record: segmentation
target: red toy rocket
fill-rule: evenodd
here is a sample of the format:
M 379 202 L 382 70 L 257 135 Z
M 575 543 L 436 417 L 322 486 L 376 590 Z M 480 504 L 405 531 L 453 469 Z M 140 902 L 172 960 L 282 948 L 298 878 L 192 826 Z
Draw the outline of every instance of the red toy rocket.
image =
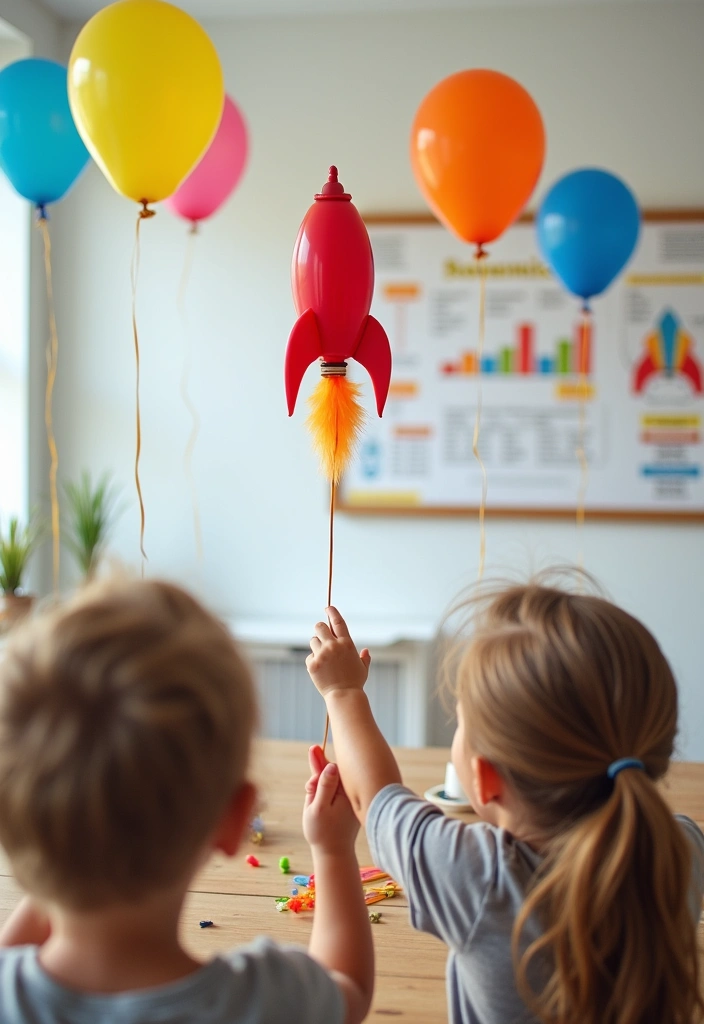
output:
M 357 401 L 360 388 L 346 380 L 346 359 L 353 358 L 367 369 L 373 382 L 378 414 L 382 414 L 389 388 L 392 361 L 389 340 L 381 324 L 369 314 L 374 285 L 374 269 L 371 245 L 364 222 L 338 179 L 337 167 L 329 169 L 329 178 L 302 221 L 294 248 L 292 264 L 292 289 L 298 318 L 289 337 L 285 360 L 285 381 L 288 412 L 292 415 L 303 376 L 312 361 L 320 360 L 322 379 L 310 401 L 312 411 L 309 423 L 327 475 L 334 482 L 338 481 L 346 460 L 351 454 L 362 424 L 363 412 Z
M 374 269 L 371 245 L 364 222 L 339 181 L 337 168 L 332 166 L 326 183 L 305 216 L 298 233 L 292 260 L 292 288 L 298 319 L 289 337 L 285 366 L 286 391 L 289 415 L 293 413 L 300 384 L 306 369 L 316 358 L 328 363 L 342 363 L 351 356 L 366 368 L 373 382 L 378 414 L 382 414 L 388 392 L 391 372 L 391 352 L 387 335 L 378 321 L 369 314 L 374 285 Z
M 320 360 L 321 378 L 309 400 L 311 412 L 307 422 L 325 474 L 330 484 L 329 557 L 328 567 L 327 606 L 332 603 L 333 543 L 336 487 L 353 452 L 363 425 L 364 411 L 359 402 L 361 387 L 346 379 L 347 359 L 353 358 L 368 370 L 374 386 L 378 415 L 382 414 L 389 388 L 392 362 L 389 340 L 381 324 L 369 314 L 374 288 L 374 266 L 371 245 L 364 222 L 338 179 L 337 167 L 330 166 L 328 180 L 304 217 L 295 243 L 292 262 L 292 290 L 298 318 L 289 337 L 285 359 L 285 386 L 289 416 L 293 413 L 302 378 L 312 362 Z M 329 720 L 326 721 L 323 752 L 327 741 Z

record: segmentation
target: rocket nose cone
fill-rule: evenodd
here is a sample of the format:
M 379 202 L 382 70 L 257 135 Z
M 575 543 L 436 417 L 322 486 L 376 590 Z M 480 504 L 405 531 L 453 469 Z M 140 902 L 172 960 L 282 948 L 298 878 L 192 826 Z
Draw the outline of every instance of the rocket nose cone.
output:
M 316 200 L 323 199 L 339 199 L 350 200 L 352 196 L 345 192 L 344 187 L 338 180 L 338 171 L 336 166 L 332 165 L 329 169 L 328 181 L 324 185 L 320 193 L 315 196 Z
M 344 187 L 338 180 L 338 171 L 336 166 L 332 165 L 329 169 L 328 181 L 324 185 L 321 191 L 321 195 L 340 195 L 344 194 Z

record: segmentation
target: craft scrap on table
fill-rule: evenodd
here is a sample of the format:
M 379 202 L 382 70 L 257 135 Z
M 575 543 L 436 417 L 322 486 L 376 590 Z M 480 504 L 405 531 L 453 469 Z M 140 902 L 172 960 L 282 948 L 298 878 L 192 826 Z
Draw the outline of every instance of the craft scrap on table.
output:
M 360 869 L 360 880 L 364 893 L 365 903 L 369 906 L 393 897 L 402 892 L 402 888 L 384 871 L 375 867 L 365 867 Z M 275 903 L 277 911 L 282 912 L 290 911 L 296 914 L 301 912 L 314 910 L 315 904 L 315 876 L 296 875 L 293 881 L 297 883 L 289 895 L 276 898 Z M 381 916 L 379 913 L 373 923 L 377 923 Z M 374 915 L 369 915 L 371 920 Z

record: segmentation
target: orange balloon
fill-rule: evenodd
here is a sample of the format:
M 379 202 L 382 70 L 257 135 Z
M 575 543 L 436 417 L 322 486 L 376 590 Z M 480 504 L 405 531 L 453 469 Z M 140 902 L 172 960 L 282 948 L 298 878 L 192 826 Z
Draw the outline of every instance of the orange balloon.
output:
M 411 159 L 415 177 L 424 196 L 437 217 L 462 240 L 481 246 L 498 238 L 521 213 L 536 186 L 543 164 L 545 152 L 545 131 L 540 111 L 529 93 L 512 78 L 496 71 L 475 69 L 458 72 L 441 81 L 424 98 L 415 116 L 411 137 Z

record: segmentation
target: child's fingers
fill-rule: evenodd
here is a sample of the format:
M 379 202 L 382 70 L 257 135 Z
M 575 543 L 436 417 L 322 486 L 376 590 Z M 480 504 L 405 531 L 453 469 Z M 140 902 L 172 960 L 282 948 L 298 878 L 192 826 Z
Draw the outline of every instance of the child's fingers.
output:
M 363 663 L 368 670 L 371 662 L 371 655 L 368 649 L 364 648 L 361 652 L 360 657 Z
M 309 748 L 308 756 L 309 758 L 309 764 L 311 771 L 316 777 L 320 775 L 329 762 L 319 745 L 315 745 Z
M 320 641 L 330 641 L 334 639 L 335 635 L 331 630 L 329 625 L 323 621 L 317 623 L 314 629 L 316 639 Z
M 308 807 L 313 801 L 316 795 L 319 778 L 319 774 L 315 773 L 307 782 L 305 786 L 305 807 Z
M 331 606 L 325 610 L 329 617 L 330 625 L 335 636 L 339 638 L 349 638 L 349 632 L 345 621 L 339 611 L 335 607 Z
M 316 801 L 325 806 L 331 805 L 337 793 L 339 784 L 339 775 L 337 767 L 334 763 L 328 763 L 319 777 L 317 784 Z

